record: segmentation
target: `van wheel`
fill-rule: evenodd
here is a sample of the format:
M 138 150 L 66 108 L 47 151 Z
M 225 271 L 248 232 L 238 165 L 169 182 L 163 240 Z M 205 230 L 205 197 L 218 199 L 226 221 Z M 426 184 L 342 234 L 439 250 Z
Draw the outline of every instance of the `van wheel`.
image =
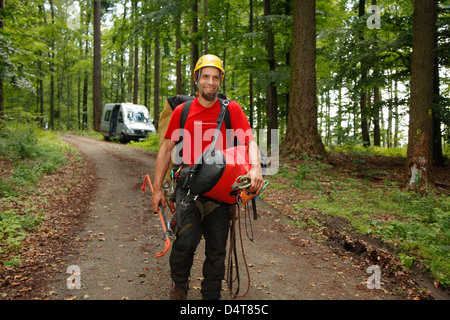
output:
M 122 133 L 121 132 L 120 137 L 119 139 L 121 143 L 127 143 L 127 140 L 124 134 Z

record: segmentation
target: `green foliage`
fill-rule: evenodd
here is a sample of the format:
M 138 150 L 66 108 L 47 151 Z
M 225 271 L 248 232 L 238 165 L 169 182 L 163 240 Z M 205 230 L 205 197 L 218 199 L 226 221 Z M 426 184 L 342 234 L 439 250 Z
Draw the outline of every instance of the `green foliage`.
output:
M 318 210 L 324 214 L 337 216 L 346 218 L 357 231 L 363 234 L 369 234 L 388 242 L 399 250 L 399 259 L 405 266 L 420 265 L 423 270 L 431 272 L 435 278 L 444 286 L 448 287 L 450 283 L 450 197 L 443 194 L 438 196 L 432 192 L 425 196 L 410 192 L 405 192 L 397 188 L 394 183 L 386 183 L 375 187 L 366 180 L 355 180 L 352 175 L 346 177 L 330 170 L 328 166 L 313 159 L 307 159 L 301 164 L 292 169 L 285 165 L 281 167 L 278 174 L 289 179 L 290 185 L 313 195 L 313 198 L 295 205 L 300 221 L 316 224 L 314 217 L 303 217 L 302 209 L 312 210 Z
M 128 144 L 133 147 L 145 150 L 156 152 L 159 150 L 159 136 L 156 134 L 149 134 L 149 135 L 146 140 L 142 141 L 132 141 Z
M 37 212 L 34 203 L 25 197 L 32 192 L 43 176 L 55 172 L 66 162 L 66 154 L 70 149 L 62 140 L 53 134 L 41 130 L 31 123 L 6 122 L 2 127 L 0 134 L 0 156 L 10 168 L 9 173 L 0 177 L 0 254 L 19 250 L 23 241 L 29 232 L 33 232 L 44 219 L 42 212 Z M 8 265 L 13 266 L 17 265 L 17 257 L 4 262 Z
M 138 69 L 139 88 L 138 103 L 147 105 L 154 119 L 153 105 L 163 106 L 167 96 L 176 95 L 175 75 L 176 61 L 181 61 L 182 94 L 192 94 L 191 54 L 192 44 L 198 45 L 200 55 L 207 52 L 223 56 L 227 76 L 222 88 L 229 97 L 238 101 L 248 116 L 252 113 L 254 128 L 263 128 L 267 120 L 265 93 L 269 82 L 275 82 L 278 92 L 278 120 L 281 138 L 286 130 L 290 81 L 293 1 L 271 0 L 271 15 L 264 15 L 264 1 L 252 1 L 253 9 L 252 28 L 250 28 L 249 3 L 238 0 L 198 2 L 198 13 L 193 13 L 192 2 L 177 0 L 140 1 L 136 7 L 129 1 L 102 1 L 103 20 L 109 21 L 102 30 L 102 103 L 131 101 L 133 96 L 134 47 L 137 43 L 139 59 Z M 408 87 L 411 68 L 413 6 L 411 0 L 377 1 L 382 16 L 380 29 L 368 29 L 367 22 L 372 13 L 368 11 L 369 1 L 365 2 L 366 14 L 358 17 L 358 1 L 335 0 L 331 1 L 316 0 L 316 70 L 318 90 L 319 131 L 326 145 L 349 143 L 361 144 L 361 112 L 359 104 L 363 90 L 368 91 L 368 118 L 372 129 L 377 109 L 371 96 L 375 85 L 382 89 L 382 111 L 384 118 L 381 135 L 396 145 L 405 141 L 405 116 L 408 111 Z M 71 28 L 68 22 L 67 8 L 73 1 L 53 1 L 53 7 L 42 1 L 15 0 L 7 3 L 3 14 L 4 28 L 0 34 L 0 77 L 5 82 L 5 114 L 9 115 L 19 108 L 37 112 L 45 125 L 58 129 L 81 127 L 81 114 L 87 112 L 89 127 L 92 122 L 92 86 L 84 80 L 92 78 L 93 49 L 88 45 L 92 38 L 92 2 L 79 1 L 79 28 Z M 449 9 L 439 0 L 438 11 L 436 53 L 440 67 L 448 66 L 448 31 Z M 447 110 L 448 102 L 443 97 L 448 96 L 448 73 L 440 74 L 441 96 L 438 103 L 444 135 L 448 141 L 449 118 Z M 276 70 L 269 70 L 267 58 L 267 28 L 273 30 Z M 154 80 L 155 43 L 158 34 L 161 50 L 160 79 Z M 50 92 L 54 92 L 54 123 L 50 123 Z M 44 93 L 42 109 L 38 105 L 41 79 Z M 153 86 L 159 82 L 159 101 L 155 104 Z M 193 17 L 198 17 L 198 32 L 192 32 Z M 250 102 L 250 74 L 253 82 L 253 100 Z M 57 91 L 50 88 L 52 74 L 57 86 Z M 362 69 L 368 70 L 368 79 L 362 80 Z M 85 103 L 87 111 L 80 110 Z
M 51 133 L 40 130 L 33 124 L 25 124 L 13 122 L 7 122 L 2 128 L 0 135 L 0 156 L 12 162 L 13 170 L 10 177 L 0 177 L 0 196 L 7 196 L 18 192 L 20 188 L 30 189 L 39 182 L 39 180 L 43 175 L 53 173 L 66 163 L 66 154 L 69 150 L 69 147 L 63 143 L 61 139 Z
M 25 214 L 25 215 L 15 212 L 15 210 L 9 210 L 0 214 L 0 254 L 10 251 L 18 251 L 23 241 L 29 232 L 34 232 L 43 220 L 43 216 L 32 214 Z
M 28 125 L 15 122 L 7 122 L 0 132 L 0 139 L 2 147 L 0 151 L 0 155 L 10 159 L 32 159 L 37 157 L 37 149 L 36 147 L 38 139 L 36 128 L 32 125 Z
M 345 144 L 340 146 L 334 146 L 330 148 L 327 148 L 327 151 L 332 152 L 341 152 L 350 154 L 365 155 L 371 156 L 376 155 L 388 157 L 406 157 L 407 153 L 407 147 L 395 148 L 387 148 L 376 146 L 371 146 L 365 147 L 361 145 L 351 144 Z

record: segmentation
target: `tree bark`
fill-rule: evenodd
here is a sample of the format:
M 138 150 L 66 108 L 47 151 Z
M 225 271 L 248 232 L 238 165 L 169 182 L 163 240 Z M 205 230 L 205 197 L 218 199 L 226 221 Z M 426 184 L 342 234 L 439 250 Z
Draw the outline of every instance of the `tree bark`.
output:
M 155 126 L 156 130 L 158 130 L 159 124 L 159 115 L 160 111 L 159 102 L 160 97 L 159 93 L 160 87 L 160 32 L 159 28 L 156 28 L 155 32 L 156 32 L 155 42 L 154 67 L 154 95 L 153 93 L 154 101 L 154 106 L 153 113 L 154 113 L 153 117 L 155 122 Z
M 193 13 L 192 26 L 192 30 L 191 51 L 191 71 L 193 72 L 194 69 L 197 62 L 199 58 L 198 35 L 198 0 L 194 0 L 193 3 L 192 9 Z M 191 89 L 194 94 L 197 91 L 194 83 L 192 80 L 191 84 L 192 83 Z
M 93 71 L 93 122 L 95 131 L 100 131 L 101 116 L 102 110 L 102 99 L 101 76 L 101 0 L 94 0 L 94 48 Z
M 315 29 L 316 19 L 315 15 L 316 11 L 315 0 L 306 0 L 302 1 L 294 1 L 293 10 L 293 30 L 291 56 L 291 70 L 289 104 L 290 108 L 288 118 L 286 134 L 282 147 L 282 154 L 287 155 L 291 155 L 302 156 L 304 152 L 310 156 L 326 157 L 326 152 L 320 136 L 318 133 L 317 116 L 316 85 L 316 71 L 315 67 L 316 47 L 316 33 Z
M 4 87 L 3 82 L 0 78 L 0 120 L 2 120 L 5 118 L 4 103 Z M 4 9 L 6 4 L 5 0 L 0 0 L 0 13 L 2 13 L 3 9 Z M 0 15 L 0 29 L 3 29 L 4 25 L 2 15 Z
M 373 131 L 374 139 L 374 146 L 381 146 L 381 138 L 380 121 L 382 121 L 382 118 L 380 117 L 381 109 L 381 96 L 380 87 L 376 85 L 374 88 L 373 111 L 373 121 L 374 127 Z M 376 76 L 379 76 L 378 72 Z
M 51 17 L 52 23 L 51 42 L 50 63 L 49 62 L 50 82 L 50 130 L 54 130 L 55 108 L 55 84 L 54 75 L 55 55 L 54 51 L 55 47 L 54 32 L 55 32 L 54 28 L 55 24 L 55 16 L 53 0 L 50 0 Z
M 271 138 L 271 130 L 275 130 L 278 129 L 278 97 L 276 85 L 272 80 L 266 89 L 266 105 L 267 127 L 267 139 L 268 151 L 272 143 Z M 271 26 L 266 26 L 267 38 L 267 59 L 269 66 L 270 71 L 276 71 L 275 49 L 275 45 L 274 34 Z M 271 6 L 271 0 L 264 0 L 264 15 L 268 16 L 272 15 Z
M 441 103 L 440 88 L 439 63 L 437 57 L 435 53 L 434 75 L 433 88 L 434 88 L 433 101 L 434 102 L 433 109 L 433 118 L 432 116 L 433 124 L 433 164 L 436 166 L 444 166 L 445 162 L 442 149 L 442 139 L 441 124 L 442 120 L 439 111 L 439 104 Z M 435 36 L 435 42 L 437 46 L 437 36 Z
M 134 41 L 134 72 L 133 93 L 133 102 L 134 104 L 138 104 L 139 82 L 139 39 L 137 35 L 137 30 L 135 33 L 136 35 Z M 138 1 L 134 1 L 136 2 L 133 2 L 133 18 L 136 24 L 137 24 L 137 14 Z
M 183 80 L 182 69 L 181 48 L 181 18 L 182 12 L 180 8 L 179 7 L 177 14 L 177 19 L 180 23 L 176 23 L 176 78 L 176 94 L 178 95 L 182 95 L 183 93 Z
M 367 100 L 367 87 L 366 89 L 367 81 L 367 68 L 366 63 L 363 59 L 361 62 L 361 90 L 360 101 L 361 123 L 361 132 L 362 136 L 363 144 L 366 147 L 370 146 L 370 139 L 368 119 L 369 118 L 368 113 Z M 365 0 L 359 0 L 359 17 L 362 17 L 365 13 Z M 364 40 L 364 33 L 361 29 L 359 32 L 359 39 L 362 43 Z
M 432 160 L 432 135 L 432 114 L 433 98 L 434 56 L 435 46 L 436 0 L 415 0 L 414 5 L 413 28 L 413 46 L 411 68 L 411 89 L 409 125 L 407 159 L 407 179 L 406 190 L 426 191 L 431 178 Z

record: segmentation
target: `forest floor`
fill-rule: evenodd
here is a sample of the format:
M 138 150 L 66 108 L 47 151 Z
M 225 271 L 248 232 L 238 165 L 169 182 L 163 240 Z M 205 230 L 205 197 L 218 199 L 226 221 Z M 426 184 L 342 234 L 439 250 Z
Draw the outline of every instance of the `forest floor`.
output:
M 167 300 L 171 285 L 168 261 L 170 252 L 160 259 L 154 256 L 164 248 L 158 217 L 152 213 L 150 188 L 144 193 L 141 188 L 145 175 L 153 173 L 157 154 L 114 143 L 69 134 L 62 137 L 82 154 L 84 166 L 74 159 L 56 173 L 45 177 L 39 186 L 39 192 L 34 197 L 44 197 L 47 201 L 40 201 L 47 217 L 37 232 L 30 235 L 23 244 L 27 249 L 20 252 L 21 264 L 17 267 L 0 267 L 0 300 Z M 342 230 L 350 229 L 345 220 L 322 215 L 318 212 L 310 212 L 324 221 L 328 228 L 324 232 L 328 237 L 327 241 L 319 241 L 306 230 L 292 225 L 288 199 L 299 202 L 309 195 L 292 190 L 280 201 L 280 193 L 266 194 L 263 201 L 258 199 L 258 219 L 252 222 L 253 242 L 248 239 L 242 226 L 246 262 L 241 261 L 241 278 L 240 293 L 249 292 L 241 300 L 422 300 L 426 299 L 449 300 L 448 292 L 434 286 L 432 280 L 420 272 L 412 270 L 397 270 L 396 274 L 381 272 L 381 289 L 369 289 L 366 282 L 373 275 L 366 270 L 371 265 L 393 266 L 396 262 L 389 247 L 371 238 L 354 233 L 342 234 Z M 403 159 L 394 160 L 377 157 L 365 157 L 365 165 L 389 173 L 389 179 L 402 179 L 404 167 Z M 192 270 L 188 299 L 200 300 L 204 240 L 200 242 Z M 334 164 L 352 172 L 361 172 L 349 155 L 336 155 L 331 159 Z M 80 271 L 80 288 L 71 288 L 67 281 L 75 265 Z M 450 169 L 446 167 L 439 171 L 439 181 L 442 187 L 450 185 Z M 229 290 L 224 282 L 222 299 L 231 299 Z

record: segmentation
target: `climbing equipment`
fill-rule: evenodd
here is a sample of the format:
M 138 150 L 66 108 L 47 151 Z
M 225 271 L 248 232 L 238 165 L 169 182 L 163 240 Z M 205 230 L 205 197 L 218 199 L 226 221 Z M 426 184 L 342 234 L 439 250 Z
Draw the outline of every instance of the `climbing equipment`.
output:
M 225 75 L 225 72 L 223 64 L 220 58 L 214 55 L 210 54 L 207 54 L 199 58 L 194 69 L 193 76 L 194 82 L 197 81 L 199 75 L 197 72 L 201 70 L 201 68 L 211 66 L 211 67 L 215 67 L 219 69 L 221 73 L 221 80 L 223 80 Z
M 166 254 L 170 247 L 171 243 L 171 237 L 173 236 L 173 232 L 170 228 L 170 223 L 167 221 L 164 210 L 161 204 L 159 206 L 158 212 L 154 212 L 155 214 L 158 213 L 159 215 L 163 231 L 163 238 L 162 238 L 165 242 L 165 246 L 162 252 L 157 253 L 156 257 L 159 258 L 163 257 Z M 149 176 L 148 173 L 145 177 L 141 190 L 145 192 L 147 182 L 148 182 L 151 188 L 153 194 L 154 190 Z
M 248 146 L 244 145 L 229 148 L 222 150 L 216 149 L 216 145 L 225 116 L 229 100 L 224 100 L 221 103 L 221 110 L 216 121 L 217 125 L 213 139 L 210 147 L 206 150 L 189 170 L 187 178 L 184 182 L 182 187 L 189 191 L 187 195 L 180 205 L 187 206 L 200 195 L 219 201 L 223 203 L 232 204 L 236 203 L 236 196 L 230 194 L 232 191 L 231 186 L 237 177 L 246 173 L 250 170 L 250 165 L 248 153 Z
M 267 187 L 269 181 L 265 181 L 265 184 L 263 188 L 257 193 L 250 193 L 249 194 L 248 189 L 251 185 L 251 181 L 249 176 L 248 175 L 245 175 L 237 177 L 235 181 L 231 187 L 233 191 L 234 192 L 238 192 L 236 191 L 240 190 L 237 194 L 237 202 L 241 204 L 245 204 L 250 200 L 252 200 L 258 198 L 260 193 Z
M 264 186 L 260 192 L 256 193 L 252 193 L 248 192 L 248 189 L 251 185 L 251 181 L 249 175 L 243 175 L 236 178 L 236 179 L 232 186 L 233 192 L 237 198 L 237 203 L 232 208 L 230 228 L 230 243 L 228 256 L 226 281 L 230 295 L 234 298 L 240 298 L 245 296 L 248 292 L 250 288 L 250 275 L 245 255 L 242 238 L 241 215 L 240 205 L 243 205 L 245 209 L 244 214 L 245 227 L 247 235 L 250 241 L 254 241 L 253 233 L 248 205 L 250 200 L 252 200 L 253 216 L 254 220 L 257 220 L 256 200 L 269 183 L 266 181 Z M 236 239 L 236 221 L 239 232 L 240 249 L 247 276 L 247 286 L 246 290 L 243 294 L 239 295 L 240 287 L 240 277 Z M 237 287 L 233 291 L 233 284 L 237 281 Z M 250 236 L 246 224 L 250 225 Z

